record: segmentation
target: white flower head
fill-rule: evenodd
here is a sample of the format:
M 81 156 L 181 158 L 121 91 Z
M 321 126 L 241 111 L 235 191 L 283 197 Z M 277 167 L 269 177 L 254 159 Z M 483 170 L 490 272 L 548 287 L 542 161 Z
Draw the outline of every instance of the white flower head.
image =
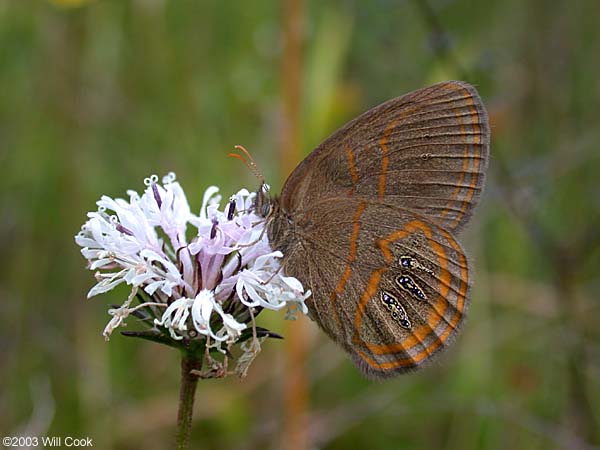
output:
M 128 190 L 128 200 L 104 196 L 97 202 L 98 210 L 88 213 L 88 219 L 75 239 L 91 270 L 95 271 L 98 282 L 88 293 L 88 298 L 106 292 L 121 284 L 131 286 L 131 294 L 120 308 L 108 310 L 112 317 L 105 330 L 106 338 L 115 328 L 125 325 L 124 320 L 129 314 L 139 315 L 142 309 L 149 315 L 156 330 L 163 330 L 172 341 L 202 340 L 220 350 L 237 342 L 257 314 L 264 308 L 276 310 L 292 306 L 306 314 L 305 300 L 309 296 L 299 280 L 284 275 L 281 266 L 282 253 L 271 248 L 265 228 L 265 219 L 254 213 L 255 194 L 243 189 L 229 199 L 221 210 L 217 186 L 207 188 L 198 216 L 192 212 L 184 191 L 171 172 L 160 181 L 155 174 L 145 180 L 146 187 L 142 195 Z M 131 306 L 135 297 L 141 301 L 137 306 Z M 261 348 L 256 342 L 252 348 Z

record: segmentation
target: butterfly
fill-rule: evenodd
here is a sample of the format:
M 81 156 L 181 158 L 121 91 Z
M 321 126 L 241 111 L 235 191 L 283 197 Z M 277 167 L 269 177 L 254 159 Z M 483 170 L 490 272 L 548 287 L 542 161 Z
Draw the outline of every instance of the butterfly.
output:
M 450 345 L 460 330 L 469 306 L 471 279 L 468 259 L 455 236 L 469 220 L 481 196 L 488 164 L 490 132 L 486 110 L 475 88 L 464 82 L 449 80 L 388 101 L 364 113 L 337 130 L 302 161 L 285 182 L 280 197 L 271 198 L 265 186 L 257 192 L 256 209 L 267 221 L 267 233 L 272 246 L 284 254 L 283 269 L 286 275 L 296 277 L 313 293 L 307 301 L 310 317 L 337 343 L 345 350 L 362 373 L 369 378 L 387 378 L 421 367 Z

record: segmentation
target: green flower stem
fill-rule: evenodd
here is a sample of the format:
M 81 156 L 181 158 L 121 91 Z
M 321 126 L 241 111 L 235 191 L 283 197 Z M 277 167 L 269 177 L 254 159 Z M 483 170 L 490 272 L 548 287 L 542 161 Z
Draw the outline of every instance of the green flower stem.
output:
M 179 403 L 177 422 L 177 450 L 186 450 L 188 449 L 193 413 L 193 409 L 195 393 L 198 381 L 198 377 L 190 372 L 193 370 L 201 370 L 202 364 L 202 356 L 200 352 L 194 351 L 184 351 L 182 354 L 181 369 L 181 381 Z

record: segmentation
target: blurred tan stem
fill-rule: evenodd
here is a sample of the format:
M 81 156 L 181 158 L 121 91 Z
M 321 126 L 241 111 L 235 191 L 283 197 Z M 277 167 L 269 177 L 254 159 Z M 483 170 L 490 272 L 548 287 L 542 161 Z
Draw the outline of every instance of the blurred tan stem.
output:
M 282 66 L 282 98 L 283 108 L 280 163 L 281 173 L 285 176 L 291 172 L 301 159 L 300 143 L 301 139 L 300 133 L 302 62 L 303 0 L 285 0 L 283 14 L 283 24 L 284 42 Z M 282 448 L 289 450 L 303 450 L 308 448 L 307 430 L 308 386 L 306 373 L 307 337 L 306 323 L 303 319 L 290 323 L 286 332 L 287 357 L 284 380 L 285 421 L 282 439 Z

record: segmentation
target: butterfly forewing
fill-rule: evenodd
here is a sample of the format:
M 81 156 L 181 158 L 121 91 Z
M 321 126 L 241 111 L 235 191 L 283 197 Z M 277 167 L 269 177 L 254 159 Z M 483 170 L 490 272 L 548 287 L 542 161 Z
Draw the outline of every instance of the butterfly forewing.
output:
M 472 86 L 464 82 L 450 81 L 429 87 L 386 102 L 368 111 L 344 126 L 327 139 L 299 165 L 289 178 L 282 193 L 282 206 L 289 211 L 300 209 L 323 195 L 345 194 L 363 196 L 413 210 L 437 222 L 450 231 L 458 230 L 467 222 L 480 197 L 488 161 L 489 129 L 487 114 L 479 96 Z

